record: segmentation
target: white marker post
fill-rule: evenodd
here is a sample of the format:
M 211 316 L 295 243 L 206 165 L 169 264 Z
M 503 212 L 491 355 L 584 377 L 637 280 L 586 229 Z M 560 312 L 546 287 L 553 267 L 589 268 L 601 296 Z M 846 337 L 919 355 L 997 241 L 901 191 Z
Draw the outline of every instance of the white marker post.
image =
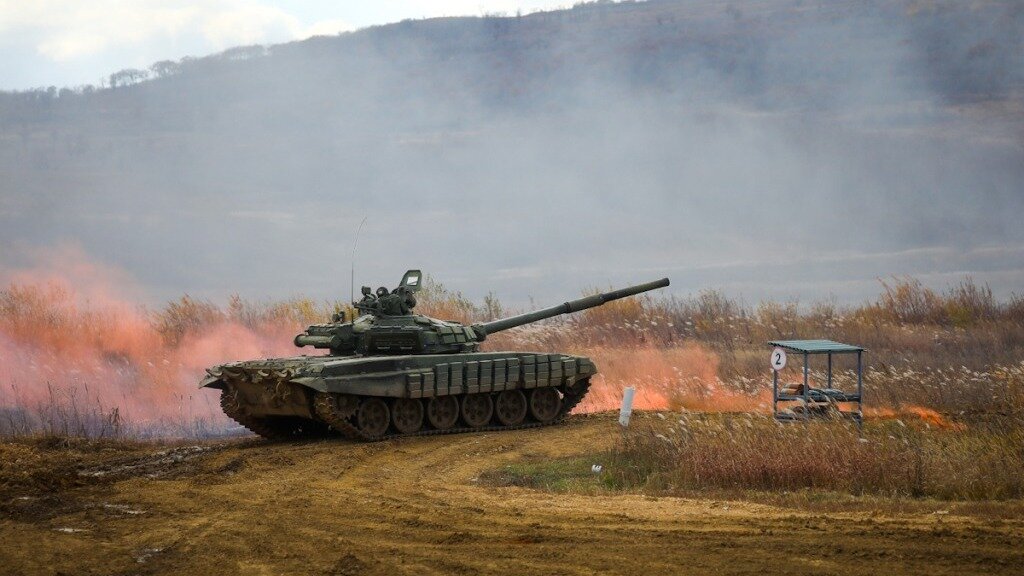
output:
M 628 427 L 631 416 L 634 396 L 635 394 L 635 387 L 626 387 L 624 391 L 622 403 L 620 410 L 619 422 L 621 426 Z
M 787 358 L 785 350 L 781 347 L 776 346 L 771 353 L 770 361 L 772 372 L 773 399 L 772 408 L 773 414 L 777 419 L 778 415 L 779 387 L 779 372 L 786 366 Z

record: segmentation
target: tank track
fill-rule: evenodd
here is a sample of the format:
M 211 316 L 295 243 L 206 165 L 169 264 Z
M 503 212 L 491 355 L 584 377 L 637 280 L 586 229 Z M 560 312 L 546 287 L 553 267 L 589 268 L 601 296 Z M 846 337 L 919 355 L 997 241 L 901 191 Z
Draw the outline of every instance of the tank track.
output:
M 251 416 L 245 413 L 237 399 L 237 392 L 226 390 L 221 393 L 220 404 L 224 413 L 234 421 L 257 435 L 270 440 L 289 440 L 317 435 L 326 431 L 320 423 L 300 418 L 267 418 Z
M 403 437 L 429 436 L 464 433 L 515 430 L 549 426 L 561 422 L 586 395 L 589 390 L 590 384 L 589 379 L 576 385 L 579 390 L 569 391 L 563 389 L 563 403 L 558 415 L 549 422 L 526 422 L 512 426 L 494 425 L 478 427 L 454 427 L 442 430 L 434 429 L 424 429 L 411 433 L 401 433 L 391 432 L 378 437 L 368 436 L 361 432 L 352 421 L 355 413 L 354 409 L 346 416 L 339 413 L 334 407 L 334 402 L 331 396 L 325 393 L 318 393 L 314 401 L 314 407 L 317 417 L 348 439 L 363 442 L 374 442 Z

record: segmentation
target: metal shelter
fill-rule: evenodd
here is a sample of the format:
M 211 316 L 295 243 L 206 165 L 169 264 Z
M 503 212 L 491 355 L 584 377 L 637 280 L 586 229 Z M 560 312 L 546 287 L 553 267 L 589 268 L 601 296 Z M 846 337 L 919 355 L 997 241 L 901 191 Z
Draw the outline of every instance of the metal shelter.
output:
M 779 390 L 779 369 L 773 369 L 773 414 L 777 420 L 784 421 L 805 420 L 818 416 L 824 416 L 831 413 L 830 408 L 836 407 L 840 415 L 853 419 L 861 426 L 863 418 L 863 401 L 862 356 L 865 349 L 858 346 L 827 340 L 781 340 L 768 342 L 768 345 L 803 355 L 803 384 L 795 391 Z M 833 389 L 833 356 L 837 354 L 856 354 L 856 392 Z M 809 360 L 811 355 L 827 355 L 827 379 L 825 388 L 811 388 L 809 380 Z M 799 412 L 791 409 L 779 410 L 779 402 L 798 402 L 801 406 Z M 841 409 L 840 404 L 856 403 L 856 411 Z

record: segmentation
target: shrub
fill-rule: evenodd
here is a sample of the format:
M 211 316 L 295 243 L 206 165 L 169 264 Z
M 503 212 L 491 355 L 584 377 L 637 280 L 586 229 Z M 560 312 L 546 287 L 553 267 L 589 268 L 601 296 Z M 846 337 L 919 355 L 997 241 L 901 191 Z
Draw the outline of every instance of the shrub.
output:
M 163 310 L 153 313 L 153 324 L 169 346 L 176 346 L 186 334 L 195 333 L 224 319 L 224 315 L 218 307 L 210 302 L 196 299 L 184 294 L 180 299 L 168 303 Z
M 905 323 L 913 323 L 936 322 L 941 318 L 942 306 L 941 298 L 915 278 L 894 278 L 891 284 L 885 281 L 881 281 L 884 291 L 878 303 L 879 308 L 889 315 L 892 320 Z
M 947 319 L 954 326 L 964 328 L 971 326 L 979 322 L 994 320 L 998 314 L 998 307 L 991 290 L 987 285 L 978 286 L 971 277 L 967 277 L 956 286 L 950 289 L 946 296 L 944 306 Z
M 480 318 L 480 312 L 474 303 L 459 292 L 449 290 L 442 284 L 427 274 L 424 280 L 422 290 L 416 294 L 417 302 L 416 313 L 423 314 L 445 320 L 457 321 L 466 324 L 470 324 Z

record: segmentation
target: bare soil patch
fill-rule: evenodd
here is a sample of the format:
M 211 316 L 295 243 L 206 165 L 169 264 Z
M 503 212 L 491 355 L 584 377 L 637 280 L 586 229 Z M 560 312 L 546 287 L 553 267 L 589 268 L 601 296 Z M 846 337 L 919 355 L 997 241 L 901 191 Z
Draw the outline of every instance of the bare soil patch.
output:
M 338 440 L 277 444 L 249 441 L 208 444 L 200 448 L 137 445 L 80 453 L 38 448 L 37 467 L 74 480 L 7 482 L 10 467 L 5 468 L 4 501 L 45 493 L 76 504 L 46 508 L 46 513 L 4 513 L 0 519 L 0 563 L 14 574 L 458 574 L 709 573 L 750 574 L 763 572 L 876 574 L 882 571 L 905 574 L 1017 573 L 1024 562 L 1024 521 L 1019 514 L 992 516 L 986 508 L 950 510 L 887 508 L 868 498 L 830 511 L 784 502 L 771 503 L 713 497 L 660 497 L 597 491 L 591 494 L 490 486 L 480 480 L 481 473 L 530 460 L 563 459 L 608 449 L 618 436 L 612 415 L 573 417 L 562 427 L 508 432 L 403 439 L 373 444 L 353 444 Z M 21 448 L 4 444 L 5 457 Z

